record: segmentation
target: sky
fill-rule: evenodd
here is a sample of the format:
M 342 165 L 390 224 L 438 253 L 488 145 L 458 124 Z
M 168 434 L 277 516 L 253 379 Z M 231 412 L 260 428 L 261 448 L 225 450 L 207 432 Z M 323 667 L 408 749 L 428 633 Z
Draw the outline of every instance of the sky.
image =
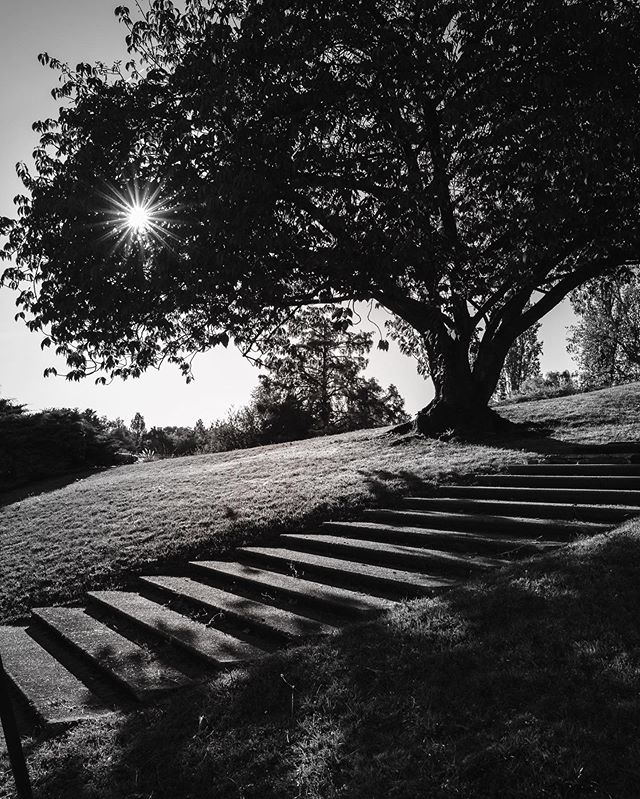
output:
M 96 386 L 90 377 L 79 383 L 66 381 L 61 377 L 42 377 L 47 366 L 64 368 L 48 350 L 40 351 L 41 335 L 29 332 L 23 323 L 14 321 L 16 299 L 10 290 L 0 287 L 0 395 L 26 404 L 31 411 L 52 407 L 92 408 L 102 415 L 129 421 L 138 410 L 143 414 L 148 425 L 192 425 L 200 417 L 206 424 L 248 403 L 252 389 L 257 385 L 259 372 L 233 348 L 217 348 L 198 357 L 194 363 L 195 381 L 187 385 L 175 366 L 166 365 L 135 380 L 113 382 L 106 386 Z M 113 14 L 117 0 L 0 0 L 2 23 L 0 30 L 0 175 L 0 216 L 14 216 L 13 197 L 23 189 L 15 173 L 16 161 L 29 161 L 38 136 L 30 129 L 33 121 L 57 115 L 58 104 L 49 93 L 56 84 L 58 74 L 40 65 L 36 58 L 41 51 L 71 64 L 101 60 L 107 62 L 127 57 L 124 41 L 125 31 Z M 373 350 L 367 372 L 385 386 L 393 381 L 405 400 L 407 410 L 413 414 L 433 397 L 432 385 L 417 374 L 414 360 L 401 355 L 392 342 L 389 352 Z M 571 369 L 575 368 L 566 351 L 566 328 L 574 318 L 566 301 L 544 318 L 541 334 L 543 342 L 542 371 Z

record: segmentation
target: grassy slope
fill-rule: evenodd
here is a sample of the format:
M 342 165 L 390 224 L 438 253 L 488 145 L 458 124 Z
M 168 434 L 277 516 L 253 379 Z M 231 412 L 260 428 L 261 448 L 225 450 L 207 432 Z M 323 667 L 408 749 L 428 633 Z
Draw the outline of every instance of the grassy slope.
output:
M 240 799 L 391 799 L 514 797 L 586 797 L 636 799 L 640 782 L 640 579 L 640 524 L 616 534 L 589 539 L 546 557 L 502 570 L 485 582 L 473 582 L 438 599 L 407 602 L 383 620 L 353 629 L 329 641 L 276 655 L 248 670 L 229 673 L 160 707 L 96 725 L 82 725 L 59 739 L 32 744 L 30 765 L 40 799 Z
M 241 543 L 349 513 L 418 482 L 428 483 L 454 474 L 463 477 L 481 468 L 496 468 L 539 450 L 563 450 L 562 441 L 598 442 L 603 440 L 640 438 L 640 388 L 639 384 L 591 394 L 506 407 L 501 411 L 517 421 L 530 418 L 551 429 L 556 440 L 495 441 L 492 446 L 472 446 L 410 438 L 401 440 L 375 430 L 230 453 L 169 460 L 118 468 L 0 508 L 0 620 L 20 618 L 30 607 L 43 603 L 78 599 L 86 588 L 121 584 L 132 574 L 156 565 L 197 556 L 214 557 Z
M 613 535 L 587 539 L 550 556 L 514 566 L 434 600 L 406 603 L 385 619 L 313 646 L 286 652 L 245 671 L 235 671 L 160 708 L 93 725 L 83 725 L 52 741 L 32 741 L 29 758 L 39 797 L 125 799 L 177 797 L 314 797 L 535 797 L 637 797 L 640 780 L 640 614 L 640 524 L 634 522 Z M 501 410 L 513 417 L 531 416 L 553 428 L 555 440 L 514 442 L 504 449 L 395 439 L 369 432 L 248 452 L 158 463 L 114 471 L 4 510 L 3 518 L 13 539 L 4 563 L 19 564 L 30 591 L 47 591 L 46 578 L 31 576 L 46 564 L 76 592 L 83 583 L 112 576 L 150 556 L 167 557 L 193 550 L 209 551 L 280 524 L 340 511 L 351 502 L 365 503 L 383 489 L 395 490 L 415 479 L 432 479 L 439 472 L 462 472 L 523 457 L 524 451 L 561 450 L 566 443 L 640 440 L 640 385 Z M 35 530 L 55 527 L 56 532 L 38 554 Z M 93 526 L 72 520 L 79 510 L 94 517 Z M 11 783 L 0 776 L 0 797 Z M 48 557 L 47 546 L 65 558 Z M 291 684 L 294 688 L 294 713 L 291 717 Z M 20 539 L 31 554 L 21 556 Z M 131 551 L 121 551 L 126 534 Z

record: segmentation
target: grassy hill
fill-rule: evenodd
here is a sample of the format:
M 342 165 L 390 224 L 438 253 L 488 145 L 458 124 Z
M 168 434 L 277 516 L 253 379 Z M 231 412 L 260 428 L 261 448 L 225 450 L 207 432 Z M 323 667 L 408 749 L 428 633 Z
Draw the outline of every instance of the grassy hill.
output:
M 235 546 L 313 524 L 322 519 L 343 517 L 416 484 L 428 484 L 454 477 L 461 480 L 479 469 L 494 469 L 539 453 L 615 441 L 640 441 L 640 383 L 571 397 L 503 407 L 500 412 L 517 422 L 529 420 L 548 431 L 546 437 L 502 440 L 476 445 L 398 437 L 379 429 L 227 453 L 189 457 L 113 468 L 61 488 L 0 507 L 0 622 L 23 617 L 31 607 L 45 603 L 78 599 L 87 588 L 122 585 L 139 571 L 194 557 L 217 557 Z
M 54 799 L 174 799 L 282 799 L 354 799 L 440 797 L 637 797 L 640 784 L 640 524 L 633 521 L 612 534 L 585 539 L 551 554 L 514 565 L 434 599 L 407 602 L 383 618 L 324 641 L 276 655 L 252 667 L 228 673 L 157 708 L 76 728 L 58 739 L 32 741 L 28 750 L 39 797 Z M 131 573 L 163 560 L 220 552 L 242 541 L 349 511 L 418 481 L 426 483 L 523 459 L 533 454 L 603 446 L 610 441 L 640 443 L 640 384 L 588 394 L 500 408 L 517 422 L 527 418 L 548 429 L 547 436 L 472 445 L 398 437 L 371 431 L 247 451 L 122 467 L 1 509 L 2 607 L 6 616 L 20 614 L 33 602 L 77 596 L 84 586 L 125 581 Z M 0 797 L 11 783 L 0 775 Z

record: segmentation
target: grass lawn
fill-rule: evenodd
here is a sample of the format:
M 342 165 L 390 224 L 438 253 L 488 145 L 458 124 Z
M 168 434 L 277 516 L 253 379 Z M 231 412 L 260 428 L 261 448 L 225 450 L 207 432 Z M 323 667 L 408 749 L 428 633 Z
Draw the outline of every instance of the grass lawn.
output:
M 29 760 L 39 799 L 215 799 L 425 797 L 639 797 L 640 793 L 640 523 L 635 521 L 609 535 L 586 539 L 546 556 L 519 563 L 436 598 L 405 603 L 384 618 L 316 644 L 275 655 L 250 668 L 228 673 L 159 707 L 95 724 L 83 724 L 56 739 L 29 741 Z M 531 419 L 549 431 L 547 436 L 473 445 L 394 436 L 371 431 L 226 454 L 177 459 L 115 469 L 0 509 L 1 608 L 6 618 L 19 616 L 36 603 L 77 598 L 85 587 L 123 583 L 140 569 L 193 555 L 215 555 L 239 543 L 332 516 L 342 515 L 412 485 L 497 467 L 538 453 L 599 446 L 611 441 L 640 443 L 640 384 L 584 395 L 502 407 L 501 412 L 516 421 Z M 0 771 L 0 796 L 11 796 L 7 769 Z
M 455 476 L 463 479 L 479 469 L 495 469 L 541 451 L 561 451 L 578 443 L 597 444 L 611 440 L 640 440 L 640 384 L 554 400 L 506 406 L 500 410 L 515 421 L 532 420 L 550 430 L 547 438 L 499 441 L 477 445 L 425 440 L 417 437 L 400 438 L 375 430 L 234 452 L 181 458 L 116 468 L 0 508 L 0 621 L 23 618 L 31 607 L 45 603 L 78 600 L 85 589 L 126 584 L 135 573 L 194 557 L 217 557 L 237 545 L 312 524 L 321 519 L 343 517 L 417 483 L 427 484 Z

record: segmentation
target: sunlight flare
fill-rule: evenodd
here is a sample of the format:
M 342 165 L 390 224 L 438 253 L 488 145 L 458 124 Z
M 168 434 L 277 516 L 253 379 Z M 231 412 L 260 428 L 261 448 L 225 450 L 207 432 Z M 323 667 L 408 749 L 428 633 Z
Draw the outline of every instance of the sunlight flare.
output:
M 163 196 L 162 187 L 149 185 L 141 187 L 135 182 L 121 191 L 109 186 L 106 192 L 99 192 L 109 205 L 102 211 L 103 220 L 97 225 L 105 231 L 101 238 L 113 241 L 112 251 L 121 248 L 128 248 L 136 244 L 143 248 L 147 245 L 154 243 L 163 247 L 168 247 L 179 238 L 175 231 L 179 223 L 175 213 L 180 209 L 171 197 Z

